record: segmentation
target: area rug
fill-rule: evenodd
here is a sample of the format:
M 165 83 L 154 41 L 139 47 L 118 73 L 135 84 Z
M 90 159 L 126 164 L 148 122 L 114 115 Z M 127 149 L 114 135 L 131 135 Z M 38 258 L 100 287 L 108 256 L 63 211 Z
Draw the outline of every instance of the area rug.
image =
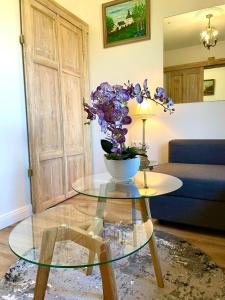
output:
M 119 296 L 119 300 L 135 300 L 133 299 L 145 300 L 225 300 L 225 272 L 221 269 L 205 254 L 200 250 L 175 236 L 159 231 L 155 231 L 158 250 L 164 276 L 165 287 L 162 289 L 158 288 L 156 284 L 152 262 L 147 245 L 137 253 L 129 257 L 113 263 Z M 103 299 L 100 273 L 98 267 L 95 267 L 91 276 L 85 276 L 85 269 L 51 269 L 48 287 L 45 299 L 48 300 L 54 299 L 65 300 L 96 300 Z M 37 267 L 20 260 L 11 267 L 0 282 L 0 299 L 11 300 L 19 300 L 32 299 L 33 295 L 35 278 Z

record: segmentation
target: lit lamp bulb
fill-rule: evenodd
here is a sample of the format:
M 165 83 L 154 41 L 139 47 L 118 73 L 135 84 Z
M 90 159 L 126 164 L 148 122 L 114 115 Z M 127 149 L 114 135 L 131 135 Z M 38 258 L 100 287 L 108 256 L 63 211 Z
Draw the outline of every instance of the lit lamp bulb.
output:
M 214 29 L 213 34 L 214 37 L 217 37 L 219 33 L 218 31 Z
M 150 100 L 144 99 L 142 103 L 141 104 L 137 104 L 136 110 L 134 116 L 137 117 L 141 118 L 142 119 L 147 119 L 152 116 L 154 116 L 154 114 L 152 112 L 152 104 Z

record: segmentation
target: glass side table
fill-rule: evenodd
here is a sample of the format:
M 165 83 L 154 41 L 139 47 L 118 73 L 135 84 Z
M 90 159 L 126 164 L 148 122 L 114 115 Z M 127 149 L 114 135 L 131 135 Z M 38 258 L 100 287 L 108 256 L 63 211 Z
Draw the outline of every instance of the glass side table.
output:
M 126 257 L 138 251 L 148 243 L 152 236 L 153 228 L 151 220 L 145 222 L 141 222 L 133 218 L 133 222 L 127 222 L 111 223 L 104 220 L 101 215 L 101 206 L 94 216 L 89 216 L 80 212 L 76 209 L 74 204 L 64 204 L 49 209 L 44 212 L 34 215 L 19 223 L 12 231 L 9 237 L 9 244 L 11 249 L 18 257 L 30 263 L 38 265 L 34 295 L 34 300 L 44 300 L 49 276 L 50 268 L 82 268 L 87 267 L 87 276 L 91 273 L 92 267 L 99 265 L 101 274 L 104 298 L 106 300 L 118 300 L 117 289 L 114 274 L 111 263 Z
M 98 203 L 96 211 L 96 215 L 104 218 L 104 209 L 108 199 L 118 200 L 118 199 L 126 201 L 132 199 L 132 210 L 133 224 L 136 219 L 136 201 L 139 200 L 141 215 L 141 221 L 144 223 L 151 220 L 151 215 L 149 203 L 150 197 L 157 196 L 169 193 L 178 189 L 182 186 L 182 181 L 176 177 L 159 173 L 143 170 L 145 171 L 139 171 L 132 180 L 125 182 L 120 182 L 116 181 L 107 173 L 88 176 L 80 178 L 72 185 L 74 190 L 78 193 L 94 198 L 98 198 Z M 148 242 L 157 281 L 159 288 L 164 286 L 162 274 L 155 244 L 154 234 L 153 233 Z M 89 273 L 91 274 L 91 269 Z
M 135 199 L 143 199 L 147 198 L 147 200 L 151 197 L 165 194 L 169 193 L 178 189 L 182 186 L 182 181 L 176 177 L 160 173 L 145 170 L 137 172 L 136 176 L 134 176 L 132 180 L 122 182 L 116 181 L 111 177 L 109 173 L 104 173 L 82 177 L 75 181 L 72 185 L 73 188 L 77 193 L 85 195 L 96 198 L 111 199 L 122 199 L 126 200 Z

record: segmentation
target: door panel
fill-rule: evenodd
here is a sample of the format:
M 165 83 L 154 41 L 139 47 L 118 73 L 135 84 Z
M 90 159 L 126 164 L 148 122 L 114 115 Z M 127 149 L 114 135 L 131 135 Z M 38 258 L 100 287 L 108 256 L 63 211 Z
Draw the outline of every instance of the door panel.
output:
M 81 60 L 81 45 L 82 41 L 81 36 L 81 31 L 71 24 L 62 19 L 61 18 L 60 29 L 60 34 L 61 38 L 60 45 L 61 51 L 62 67 L 63 71 L 71 72 L 74 74 L 80 74 L 81 72 L 82 65 Z
M 35 34 L 30 36 L 32 45 L 31 60 L 31 73 L 32 71 L 31 83 L 32 87 L 31 92 L 32 108 L 34 131 L 33 143 L 35 148 L 36 155 L 36 167 L 33 168 L 35 177 L 35 183 L 37 186 L 36 195 L 34 195 L 35 203 L 35 210 L 40 211 L 65 199 L 65 164 L 63 154 L 63 127 L 62 120 L 59 69 L 58 57 L 57 25 L 57 16 L 50 10 L 37 4 L 33 1 L 31 8 L 32 30 Z
M 57 50 L 56 46 L 57 42 L 56 37 L 56 15 L 49 10 L 43 7 L 37 6 L 39 7 L 32 6 L 33 12 L 33 42 L 34 56 L 40 57 L 44 58 L 48 60 L 55 61 L 57 60 Z
M 53 205 L 65 199 L 64 175 L 63 148 L 62 131 L 61 110 L 59 90 L 58 79 L 58 71 L 51 68 L 34 63 L 34 75 L 36 79 L 33 84 L 34 100 L 34 113 L 34 123 L 39 125 L 35 129 L 36 148 L 38 168 L 35 172 L 40 183 L 39 185 L 40 193 L 38 201 L 41 210 Z
M 62 137 L 62 131 L 61 112 L 59 91 L 58 84 L 58 74 L 57 70 L 52 69 L 45 66 L 34 64 L 34 74 L 36 79 L 33 84 L 34 84 L 34 108 L 37 113 L 34 117 L 35 117 L 35 123 L 38 124 L 36 133 L 36 137 L 38 140 L 38 151 L 40 155 L 47 152 L 51 151 L 62 151 L 63 146 Z
M 62 97 L 62 106 L 64 125 L 64 150 L 66 175 L 66 197 L 69 197 L 75 194 L 72 188 L 72 182 L 76 179 L 78 175 L 82 176 L 84 173 L 84 155 L 85 151 L 84 142 L 83 115 L 82 100 L 82 87 L 81 66 L 83 65 L 81 53 L 82 40 L 80 30 L 68 22 L 61 18 L 60 17 L 59 34 L 61 42 L 59 46 L 61 59 Z M 73 52 L 75 56 L 71 56 Z
M 65 133 L 65 147 L 66 151 L 74 150 L 77 153 L 81 153 L 84 151 L 83 146 L 84 143 L 83 138 L 83 127 L 82 112 L 82 108 L 81 87 L 80 78 L 75 77 L 67 74 L 63 74 L 62 90 L 63 92 L 63 104 Z
M 62 157 L 57 159 L 53 159 L 42 161 L 40 164 L 40 186 L 42 187 L 40 191 L 40 201 L 42 205 L 42 209 L 44 209 L 65 199 L 64 192 L 63 166 L 63 161 Z
M 167 85 L 166 87 L 168 95 L 173 99 L 175 103 L 181 103 L 183 100 L 183 76 L 182 72 L 170 72 L 166 74 L 166 81 Z
M 68 177 L 67 186 L 67 197 L 70 197 L 74 195 L 75 194 L 72 188 L 71 187 L 73 182 L 78 179 L 84 176 L 84 155 L 76 155 L 72 156 L 72 155 L 67 157 L 67 179 Z
M 203 67 L 199 67 L 201 68 L 193 68 L 185 70 L 184 71 L 184 79 L 185 77 L 184 88 L 185 93 L 184 95 L 186 102 L 198 102 L 203 101 L 203 87 L 204 75 L 204 71 Z

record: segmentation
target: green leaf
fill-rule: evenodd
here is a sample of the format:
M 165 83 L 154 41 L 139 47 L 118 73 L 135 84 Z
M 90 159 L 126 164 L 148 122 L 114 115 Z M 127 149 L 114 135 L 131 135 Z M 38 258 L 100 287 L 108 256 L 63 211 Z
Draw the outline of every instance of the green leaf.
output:
M 113 144 L 107 140 L 102 139 L 101 142 L 102 149 L 107 153 L 110 154 L 113 152 L 111 151 L 113 147 Z
M 109 160 L 122 160 L 121 156 L 115 153 L 111 153 L 109 154 L 105 154 L 106 159 Z
M 128 147 L 120 154 L 111 152 L 107 154 L 105 154 L 106 159 L 111 160 L 123 160 L 132 159 L 136 157 L 137 155 L 147 157 L 145 149 L 139 149 L 135 147 Z M 106 140 L 102 140 L 101 143 L 103 144 L 102 146 L 103 149 L 106 153 L 106 150 L 104 150 L 103 146 L 104 144 L 104 148 L 106 144 L 109 147 L 110 142 Z M 109 150 L 107 147 L 107 152 Z

